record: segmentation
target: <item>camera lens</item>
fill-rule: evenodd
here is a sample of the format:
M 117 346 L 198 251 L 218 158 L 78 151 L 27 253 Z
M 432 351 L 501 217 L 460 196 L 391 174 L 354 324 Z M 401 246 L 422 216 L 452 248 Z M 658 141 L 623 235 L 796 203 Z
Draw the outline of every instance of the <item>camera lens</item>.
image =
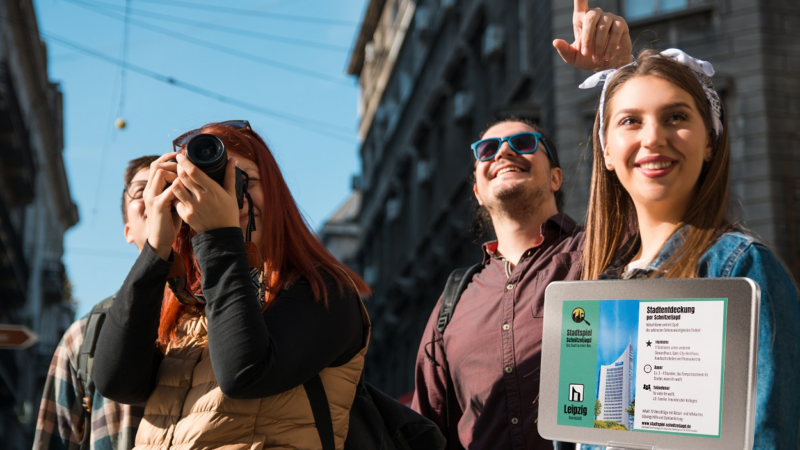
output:
M 225 169 L 227 162 L 227 154 L 223 142 L 216 136 L 209 134 L 199 134 L 191 139 L 186 146 L 186 155 L 188 159 L 211 178 L 218 182 L 219 184 L 223 184 Z
M 204 134 L 206 135 L 201 134 L 192 139 L 187 146 L 187 156 L 196 166 L 212 164 L 222 156 L 225 151 L 222 143 L 216 136 Z

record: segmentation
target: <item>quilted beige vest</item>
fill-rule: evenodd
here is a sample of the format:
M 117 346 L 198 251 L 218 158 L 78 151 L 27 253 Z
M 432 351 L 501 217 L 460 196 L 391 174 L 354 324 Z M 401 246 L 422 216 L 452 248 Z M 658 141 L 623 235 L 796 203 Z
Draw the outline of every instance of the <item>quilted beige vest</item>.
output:
M 158 371 L 156 385 L 147 402 L 144 416 L 135 440 L 135 450 L 181 450 L 220 449 L 227 450 L 298 449 L 318 450 L 322 448 L 308 398 L 302 385 L 277 395 L 258 399 L 232 399 L 223 395 L 213 372 L 208 348 L 206 316 L 184 316 L 180 319 L 177 339 L 169 346 Z M 320 373 L 331 411 L 336 449 L 343 449 L 349 426 L 349 414 L 362 370 L 367 349 L 366 345 L 349 362 L 340 367 L 328 367 Z M 361 304 L 362 319 L 369 339 L 369 319 L 363 304 Z

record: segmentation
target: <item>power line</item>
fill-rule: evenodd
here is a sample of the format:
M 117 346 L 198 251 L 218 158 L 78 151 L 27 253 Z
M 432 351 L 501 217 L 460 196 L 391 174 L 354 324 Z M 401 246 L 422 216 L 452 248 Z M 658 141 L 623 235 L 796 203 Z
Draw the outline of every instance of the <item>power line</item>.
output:
M 96 187 L 94 191 L 94 198 L 92 205 L 90 220 L 90 224 L 96 217 L 101 196 L 102 188 L 106 171 L 104 170 L 107 158 L 110 153 L 109 148 L 113 133 L 114 128 L 106 125 L 105 130 L 106 130 L 100 155 L 98 159 L 100 160 Z M 127 70 L 121 65 L 115 79 L 114 86 L 112 90 L 111 103 L 107 120 L 108 125 L 114 118 L 114 95 L 117 91 L 119 85 L 119 101 L 117 111 L 117 118 L 121 118 L 124 105 L 124 101 L 126 89 Z M 127 64 L 128 38 L 129 25 L 126 20 L 123 33 L 123 44 L 120 52 L 123 64 Z M 126 0 L 126 7 L 130 7 L 130 0 Z
M 129 22 L 130 15 L 130 8 L 131 0 L 126 0 L 124 20 L 123 42 L 122 45 L 122 61 L 124 65 L 128 60 L 130 21 Z M 123 66 L 120 73 L 121 77 L 120 100 L 118 110 L 118 117 L 122 117 L 124 110 L 124 103 L 126 91 L 126 79 L 127 71 Z
M 246 60 L 277 68 L 302 75 L 350 87 L 350 83 L 346 80 L 318 72 L 294 66 L 238 50 L 234 48 L 221 45 L 212 42 L 199 39 L 154 25 L 134 19 L 127 19 L 133 24 L 171 37 L 180 40 L 194 44 L 205 48 L 209 48 L 223 53 L 242 58 Z M 124 22 L 125 18 L 112 12 L 106 11 L 93 5 L 77 0 L 65 0 L 67 2 L 105 16 L 113 18 Z
M 217 93 L 195 85 L 181 81 L 175 78 L 157 73 L 127 62 L 126 68 L 139 74 L 218 101 L 236 106 L 275 118 L 295 125 L 302 129 L 350 144 L 354 143 L 352 139 L 341 135 L 340 126 L 305 117 L 266 108 Z M 103 61 L 120 66 L 122 62 L 110 56 L 92 50 L 56 35 L 42 32 L 41 36 L 50 41 Z M 328 132 L 304 125 L 314 125 L 325 128 Z
M 286 122 L 311 132 L 350 144 L 354 143 L 351 136 L 344 136 L 340 133 L 350 134 L 354 132 L 343 127 L 307 117 L 276 110 L 247 102 L 212 91 L 193 84 L 181 81 L 173 77 L 161 74 L 131 63 L 124 63 L 118 59 L 76 43 L 60 36 L 40 30 L 40 37 L 104 62 L 119 66 L 124 66 L 128 69 L 139 74 L 223 103 L 229 104 Z M 11 21 L 6 15 L 0 13 L 0 21 L 24 29 L 28 28 L 28 24 Z M 312 125 L 326 129 L 325 131 L 307 125 Z
M 255 10 L 251 10 L 202 4 L 175 0 L 139 0 L 137 1 L 148 3 L 155 3 L 164 6 L 172 6 L 192 9 L 193 10 L 205 10 L 217 12 L 231 13 L 252 16 L 257 16 L 279 20 L 304 22 L 328 25 L 352 27 L 360 26 L 358 22 L 336 19 L 317 18 L 311 17 L 267 12 Z
M 178 16 L 158 13 L 151 11 L 129 8 L 131 13 L 147 18 L 175 23 L 192 25 L 222 32 L 291 45 L 303 46 L 309 48 L 339 52 L 349 52 L 350 48 L 345 46 L 336 45 L 286 37 L 220 25 L 212 22 L 206 22 L 193 20 Z M 120 10 L 125 8 L 115 5 L 94 1 L 93 6 L 109 9 Z

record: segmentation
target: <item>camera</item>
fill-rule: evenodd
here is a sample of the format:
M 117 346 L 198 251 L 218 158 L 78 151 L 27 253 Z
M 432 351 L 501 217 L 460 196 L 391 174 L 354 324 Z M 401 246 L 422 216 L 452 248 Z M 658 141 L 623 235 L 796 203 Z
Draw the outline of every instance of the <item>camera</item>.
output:
M 190 139 L 186 146 L 186 150 L 185 155 L 192 163 L 212 179 L 221 185 L 224 185 L 224 177 L 228 159 L 228 155 L 223 142 L 219 137 L 209 134 L 198 134 Z M 243 208 L 244 195 L 243 191 L 244 181 L 243 183 L 244 173 L 238 168 L 235 169 L 235 187 L 237 200 L 239 209 Z

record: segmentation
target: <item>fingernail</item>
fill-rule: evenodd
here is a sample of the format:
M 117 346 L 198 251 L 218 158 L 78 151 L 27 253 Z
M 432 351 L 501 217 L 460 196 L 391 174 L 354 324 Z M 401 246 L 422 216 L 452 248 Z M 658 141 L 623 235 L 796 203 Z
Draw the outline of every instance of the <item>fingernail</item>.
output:
M 183 154 L 179 153 L 176 156 L 176 158 L 179 162 L 183 160 L 186 157 Z

